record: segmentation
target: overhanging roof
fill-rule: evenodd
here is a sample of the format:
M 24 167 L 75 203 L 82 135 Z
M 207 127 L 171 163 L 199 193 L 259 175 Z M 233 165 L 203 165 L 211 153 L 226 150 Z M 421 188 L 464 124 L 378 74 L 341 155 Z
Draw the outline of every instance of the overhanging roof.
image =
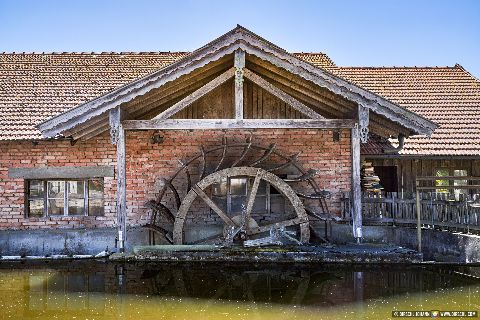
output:
M 222 58 L 238 49 L 244 50 L 246 53 L 257 57 L 302 78 L 360 105 L 368 107 L 371 111 L 401 125 L 413 133 L 430 135 L 436 127 L 434 123 L 357 85 L 351 83 L 322 69 L 301 60 L 275 45 L 242 27 L 238 26 L 233 30 L 193 52 L 184 58 L 147 76 L 134 81 L 115 90 L 56 116 L 42 123 L 37 126 L 45 137 L 54 137 L 62 134 L 97 117 L 122 104 L 131 101 L 136 98 L 194 71 Z

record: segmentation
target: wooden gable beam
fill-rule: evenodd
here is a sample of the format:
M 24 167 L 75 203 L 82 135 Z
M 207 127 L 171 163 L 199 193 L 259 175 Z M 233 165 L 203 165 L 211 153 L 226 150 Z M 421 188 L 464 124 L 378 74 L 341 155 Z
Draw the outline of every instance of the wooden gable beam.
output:
M 283 91 L 267 81 L 260 76 L 253 72 L 248 69 L 244 69 L 244 76 L 251 81 L 289 105 L 301 113 L 312 119 L 325 119 L 325 118 L 304 104 Z
M 245 52 L 241 50 L 237 50 L 234 57 L 235 79 L 235 119 L 239 120 L 244 118 L 243 110 L 244 106 L 244 94 L 243 81 L 244 81 L 243 77 L 245 66 Z
M 122 122 L 124 130 L 177 130 L 200 129 L 204 130 L 209 129 L 259 129 L 282 128 L 288 128 L 297 129 L 301 128 L 324 129 L 352 129 L 357 121 L 353 119 L 245 119 L 241 120 L 231 119 L 167 119 L 163 120 L 127 120 Z
M 172 116 L 176 113 L 182 110 L 219 86 L 224 83 L 231 78 L 235 76 L 235 68 L 230 68 L 225 72 L 187 96 L 160 114 L 153 118 L 153 120 L 159 120 L 166 119 Z

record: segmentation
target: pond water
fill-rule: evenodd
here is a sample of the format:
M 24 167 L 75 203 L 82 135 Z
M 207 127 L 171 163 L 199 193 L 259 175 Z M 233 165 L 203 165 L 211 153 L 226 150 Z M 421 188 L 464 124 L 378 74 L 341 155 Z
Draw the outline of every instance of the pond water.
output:
M 77 261 L 69 263 L 0 264 L 0 319 L 222 319 L 391 319 L 393 311 L 428 311 L 433 310 L 450 311 L 480 311 L 480 269 L 464 267 L 432 267 L 332 265 L 307 266 L 197 264 L 118 264 L 89 261 Z

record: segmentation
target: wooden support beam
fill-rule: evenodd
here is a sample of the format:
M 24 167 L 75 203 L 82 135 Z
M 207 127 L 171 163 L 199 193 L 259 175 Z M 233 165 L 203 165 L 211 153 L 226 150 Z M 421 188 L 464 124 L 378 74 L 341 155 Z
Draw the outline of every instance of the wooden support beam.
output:
M 341 129 L 345 128 L 349 129 L 354 127 L 355 123 L 354 119 L 326 119 L 322 120 L 308 119 L 245 119 L 241 120 L 231 119 L 169 119 L 165 120 L 127 120 L 122 122 L 124 130 L 147 130 L 164 129 L 166 130 L 199 129 L 203 130 L 208 129 L 256 129 L 279 128 L 290 128 L 294 129 L 303 128 L 332 129 Z
M 312 119 L 326 119 L 299 101 L 267 81 L 260 76 L 256 74 L 248 69 L 244 69 L 244 76 L 248 79 L 256 84 L 265 90 L 269 92 L 298 111 Z
M 369 127 L 369 111 L 368 107 L 359 104 L 358 107 L 358 113 L 359 127 L 360 139 L 361 143 L 367 143 L 368 139 Z
M 245 68 L 245 52 L 241 50 L 237 50 L 234 57 L 235 79 L 235 119 L 239 120 L 244 118 L 243 112 L 244 104 L 244 100 L 243 75 Z
M 118 239 L 120 252 L 125 252 L 126 236 L 126 221 L 127 217 L 126 198 L 126 163 L 125 130 L 122 125 L 122 121 L 125 117 L 125 113 L 120 106 L 111 110 L 109 114 L 111 139 L 113 144 L 115 144 L 117 149 L 117 180 L 116 209 L 117 217 Z
M 171 117 L 176 113 L 182 110 L 188 106 L 216 88 L 231 78 L 235 76 L 235 69 L 231 68 L 205 85 L 200 88 L 187 96 L 166 110 L 152 119 L 157 120 L 166 119 Z
M 351 130 L 351 136 L 352 170 L 352 210 L 353 232 L 354 237 L 360 242 L 362 237 L 362 213 L 361 192 L 360 169 L 361 165 L 360 152 L 360 135 L 357 123 Z

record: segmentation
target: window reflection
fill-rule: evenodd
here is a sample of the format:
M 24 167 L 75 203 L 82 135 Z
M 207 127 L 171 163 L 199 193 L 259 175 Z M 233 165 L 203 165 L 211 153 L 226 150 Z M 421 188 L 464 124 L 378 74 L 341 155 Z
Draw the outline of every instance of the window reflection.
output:
M 96 292 L 105 292 L 105 279 L 104 275 L 88 275 L 76 273 L 75 274 L 37 275 L 30 275 L 28 279 L 29 294 L 28 295 L 28 310 L 32 311 L 32 314 L 38 314 L 39 311 L 45 312 L 54 311 L 79 311 L 93 313 L 97 314 L 104 313 L 106 300 L 103 296 L 99 296 Z

